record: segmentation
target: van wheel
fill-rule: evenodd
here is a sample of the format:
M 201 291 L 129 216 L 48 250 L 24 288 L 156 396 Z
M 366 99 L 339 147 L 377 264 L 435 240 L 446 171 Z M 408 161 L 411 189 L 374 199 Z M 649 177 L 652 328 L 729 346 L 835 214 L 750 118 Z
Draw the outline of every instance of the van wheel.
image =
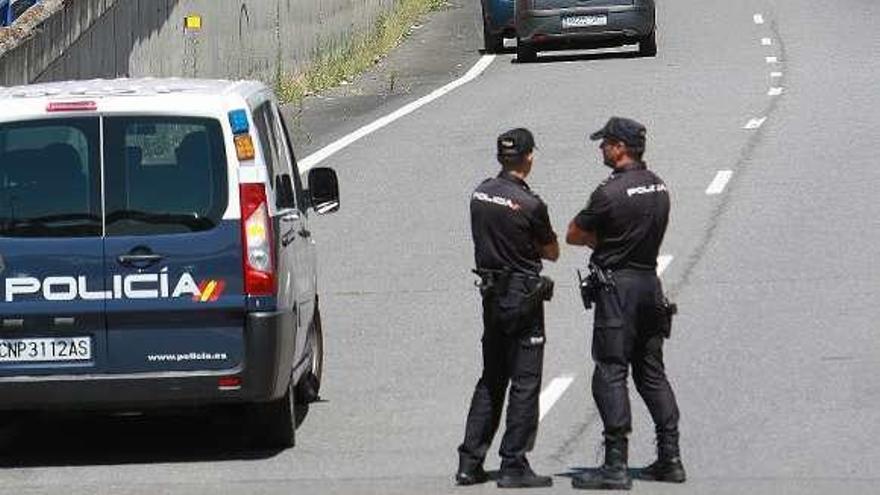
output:
M 528 45 L 517 39 L 517 63 L 531 63 L 537 61 L 537 50 L 532 46 Z
M 277 400 L 265 403 L 258 403 L 250 405 L 250 426 L 254 443 L 259 447 L 273 449 L 278 448 L 282 449 L 293 447 L 295 443 L 296 415 L 295 410 L 295 395 L 291 384 L 283 397 Z
M 323 346 L 323 336 L 320 312 L 317 302 L 312 323 L 309 328 L 306 341 L 309 355 L 308 359 L 309 365 L 307 371 L 303 373 L 297 386 L 295 392 L 299 403 L 304 404 L 308 404 L 319 400 L 319 395 L 323 372 L 323 363 L 324 359 Z
M 652 31 L 650 35 L 646 37 L 641 39 L 639 43 L 639 55 L 643 57 L 652 57 L 656 56 L 657 52 L 656 31 Z

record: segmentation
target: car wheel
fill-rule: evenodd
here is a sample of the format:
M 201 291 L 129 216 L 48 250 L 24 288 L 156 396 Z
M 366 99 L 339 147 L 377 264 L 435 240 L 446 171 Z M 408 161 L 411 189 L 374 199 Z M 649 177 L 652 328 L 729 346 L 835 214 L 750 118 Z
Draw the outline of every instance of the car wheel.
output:
M 265 403 L 258 403 L 250 405 L 250 426 L 254 443 L 259 447 L 266 448 L 287 448 L 295 446 L 296 415 L 294 387 L 291 382 L 284 396 L 277 400 Z
M 534 47 L 524 43 L 518 39 L 517 42 L 517 63 L 531 63 L 537 61 L 537 51 Z
M 308 329 L 307 342 L 309 356 L 308 359 L 309 365 L 307 371 L 301 376 L 300 380 L 297 384 L 295 392 L 297 396 L 297 401 L 301 404 L 306 404 L 314 402 L 319 399 L 319 394 L 323 373 L 323 336 L 320 310 L 316 300 L 316 307 L 312 323 Z
M 646 37 L 641 39 L 639 43 L 639 55 L 645 57 L 652 57 L 656 56 L 657 52 L 656 31 L 652 31 L 650 35 Z

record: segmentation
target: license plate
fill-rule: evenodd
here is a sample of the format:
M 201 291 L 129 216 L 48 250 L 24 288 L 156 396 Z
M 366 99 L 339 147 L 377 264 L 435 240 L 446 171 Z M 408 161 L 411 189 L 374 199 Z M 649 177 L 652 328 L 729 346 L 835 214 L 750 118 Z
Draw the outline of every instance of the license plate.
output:
M 583 16 L 578 16 L 562 17 L 562 28 L 575 28 L 599 26 L 604 26 L 608 24 L 607 15 L 587 15 Z
M 91 360 L 91 346 L 90 337 L 74 337 L 70 338 L 41 338 L 19 339 L 0 339 L 0 363 L 78 361 L 84 361 Z

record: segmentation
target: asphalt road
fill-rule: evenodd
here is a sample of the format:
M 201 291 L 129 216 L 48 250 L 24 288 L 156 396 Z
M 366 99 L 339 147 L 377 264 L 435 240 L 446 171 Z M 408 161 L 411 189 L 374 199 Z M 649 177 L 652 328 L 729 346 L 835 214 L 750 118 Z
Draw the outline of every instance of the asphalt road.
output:
M 634 493 L 872 494 L 880 492 L 880 339 L 875 338 L 880 312 L 875 301 L 880 279 L 880 203 L 874 200 L 880 179 L 873 146 L 880 123 L 880 97 L 875 82 L 880 73 L 880 5 L 870 0 L 741 0 L 737 2 L 682 0 L 659 4 L 659 56 L 646 60 L 623 54 L 544 54 L 536 64 L 516 65 L 513 54 L 500 55 L 479 78 L 343 149 L 321 164 L 335 167 L 342 181 L 343 211 L 314 221 L 313 230 L 321 248 L 321 285 L 327 360 L 323 402 L 313 405 L 299 430 L 295 450 L 256 453 L 239 446 L 240 431 L 234 418 L 120 419 L 33 419 L 1 460 L 0 493 L 224 494 L 243 493 L 489 493 L 495 485 L 463 489 L 451 486 L 468 400 L 479 371 L 479 305 L 469 272 L 472 262 L 467 212 L 468 194 L 480 180 L 495 173 L 493 138 L 504 129 L 525 124 L 536 133 L 539 149 L 531 184 L 549 202 L 552 221 L 560 233 L 607 171 L 584 136 L 614 114 L 636 117 L 650 127 L 648 161 L 673 190 L 673 216 L 662 254 L 673 257 L 662 277 L 682 309 L 667 349 L 667 364 L 682 410 L 682 449 L 690 480 L 680 487 L 635 482 Z M 405 90 L 389 91 L 381 68 L 331 98 L 309 100 L 300 118 L 302 157 L 458 76 L 477 60 L 472 4 L 433 16 L 386 64 L 409 82 Z M 545 384 L 560 376 L 574 378 L 544 417 L 532 461 L 538 471 L 556 474 L 556 487 L 534 493 L 571 491 L 566 474 L 598 464 L 601 427 L 589 391 L 589 326 L 574 290 L 574 270 L 582 264 L 585 250 L 569 249 L 546 271 L 558 281 L 557 297 L 549 307 Z M 635 394 L 631 463 L 636 469 L 653 460 L 652 428 L 646 411 Z M 428 40 L 447 40 L 449 29 L 458 34 L 437 56 Z M 432 60 L 421 79 L 407 59 Z

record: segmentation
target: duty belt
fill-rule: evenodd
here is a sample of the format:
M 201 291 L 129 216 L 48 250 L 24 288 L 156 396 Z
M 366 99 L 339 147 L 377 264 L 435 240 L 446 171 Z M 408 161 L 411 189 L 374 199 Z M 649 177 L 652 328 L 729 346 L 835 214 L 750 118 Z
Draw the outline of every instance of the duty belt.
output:
M 481 279 L 475 283 L 483 297 L 503 297 L 509 291 L 511 279 L 519 279 L 535 285 L 526 295 L 527 302 L 532 302 L 547 301 L 552 300 L 554 284 L 553 280 L 548 277 L 528 274 L 519 272 L 514 272 L 509 269 L 475 269 L 471 271 Z

